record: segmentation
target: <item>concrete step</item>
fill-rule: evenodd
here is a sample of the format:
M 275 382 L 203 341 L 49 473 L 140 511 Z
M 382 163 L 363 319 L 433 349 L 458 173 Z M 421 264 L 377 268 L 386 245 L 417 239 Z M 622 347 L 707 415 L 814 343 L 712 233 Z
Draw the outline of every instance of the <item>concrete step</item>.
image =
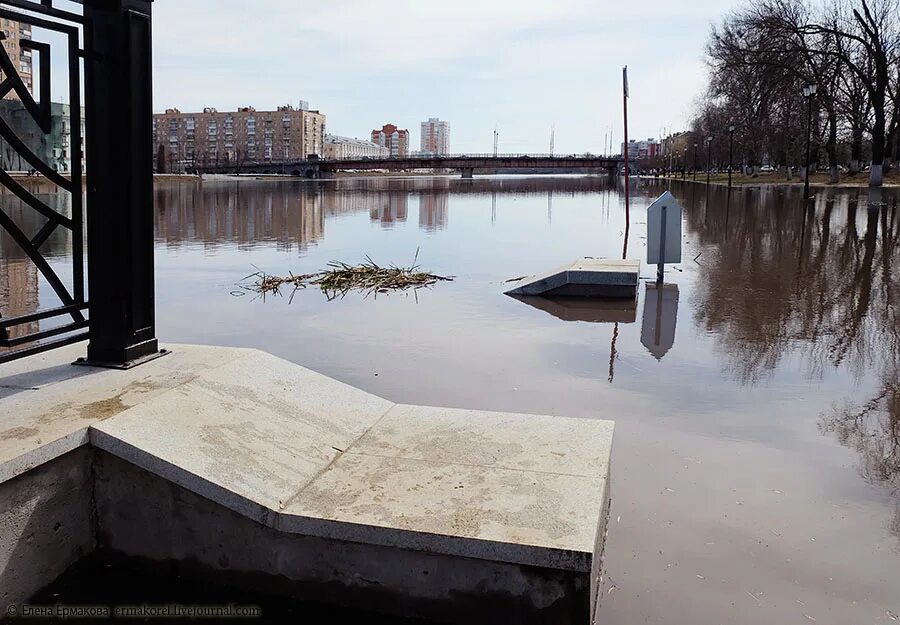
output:
M 42 390 L 18 392 L 0 400 L 0 416 L 26 395 L 55 398 L 16 420 L 16 428 L 32 429 L 14 457 L 1 432 L 0 501 L 21 501 L 21 490 L 51 488 L 46 480 L 33 482 L 38 470 L 71 472 L 72 458 L 93 458 L 93 507 L 93 531 L 101 547 L 126 555 L 184 565 L 198 574 L 237 583 L 261 579 L 285 595 L 362 606 L 400 615 L 488 623 L 502 614 L 527 622 L 588 622 L 597 589 L 608 511 L 612 422 L 396 404 L 259 351 L 172 345 L 173 354 L 124 373 L 71 367 L 69 377 L 58 355 L 44 355 L 33 372 L 20 362 L 12 376 Z M 8 566 L 0 552 L 0 583 L 28 567 L 27 547 L 15 544 L 18 565 Z M 14 517 L 18 523 L 40 524 L 35 512 Z M 54 410 L 65 416 L 63 428 L 48 417 Z M 107 411 L 84 410 L 105 401 Z M 86 445 L 90 454 L 65 453 Z M 42 375 L 54 381 L 42 388 Z

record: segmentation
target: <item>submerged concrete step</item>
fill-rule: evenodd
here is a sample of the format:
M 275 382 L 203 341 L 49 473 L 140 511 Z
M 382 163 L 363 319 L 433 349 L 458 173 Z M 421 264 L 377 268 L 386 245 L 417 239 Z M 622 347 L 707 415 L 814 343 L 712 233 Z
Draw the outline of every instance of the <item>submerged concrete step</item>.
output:
M 540 295 L 547 297 L 562 296 L 623 298 L 632 298 L 636 297 L 641 261 L 635 260 L 602 259 L 586 257 L 544 273 L 525 277 L 513 283 L 513 287 L 506 291 L 507 295 L 527 296 Z

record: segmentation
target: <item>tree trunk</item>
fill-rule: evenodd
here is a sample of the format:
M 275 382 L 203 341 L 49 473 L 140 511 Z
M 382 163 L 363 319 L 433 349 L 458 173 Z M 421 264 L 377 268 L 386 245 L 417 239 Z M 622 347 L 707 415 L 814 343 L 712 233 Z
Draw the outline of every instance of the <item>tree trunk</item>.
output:
M 857 123 L 852 123 L 851 128 L 850 163 L 849 172 L 854 175 L 860 172 L 862 159 L 863 147 L 863 133 L 862 126 Z

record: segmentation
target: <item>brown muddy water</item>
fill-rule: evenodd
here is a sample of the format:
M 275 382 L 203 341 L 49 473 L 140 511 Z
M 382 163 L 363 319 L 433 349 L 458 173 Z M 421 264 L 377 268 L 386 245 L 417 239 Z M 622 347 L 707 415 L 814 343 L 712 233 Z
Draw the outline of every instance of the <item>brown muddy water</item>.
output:
M 257 347 L 398 402 L 612 419 L 617 425 L 612 472 L 612 507 L 600 618 L 604 625 L 740 623 L 891 624 L 900 619 L 900 221 L 896 189 L 869 198 L 867 189 L 819 190 L 811 205 L 801 203 L 799 188 L 713 188 L 673 182 L 671 190 L 684 206 L 684 262 L 668 269 L 662 299 L 642 281 L 636 307 L 585 307 L 577 302 L 527 304 L 502 295 L 506 279 L 552 268 L 581 256 L 621 257 L 625 207 L 620 189 L 602 177 L 487 177 L 470 181 L 438 178 L 349 178 L 332 181 L 214 181 L 158 184 L 155 191 L 158 334 L 161 340 Z M 350 295 L 330 302 L 315 288 L 260 300 L 235 284 L 254 271 L 310 273 L 333 261 L 410 264 L 417 252 L 422 268 L 457 279 L 413 294 Z M 6 237 L 0 241 L 0 314 L 18 313 L 53 304 L 52 293 Z M 640 180 L 632 197 L 629 257 L 645 257 L 645 207 L 666 185 Z M 54 265 L 68 280 L 70 242 L 58 234 L 45 245 Z M 4 208 L 30 230 L 41 227 L 12 197 L 2 196 Z

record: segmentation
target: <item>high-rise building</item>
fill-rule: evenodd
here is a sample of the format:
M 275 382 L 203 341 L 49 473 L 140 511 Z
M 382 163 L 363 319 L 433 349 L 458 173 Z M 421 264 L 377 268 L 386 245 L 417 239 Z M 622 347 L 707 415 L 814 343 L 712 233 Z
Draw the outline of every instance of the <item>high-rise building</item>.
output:
M 32 50 L 21 47 L 20 42 L 24 39 L 31 40 L 31 25 L 3 18 L 0 22 L 0 33 L 2 33 L 2 46 L 13 65 L 17 70 L 27 89 L 33 93 Z M 8 99 L 20 99 L 16 91 L 11 91 L 3 98 Z M 4 78 L 2 71 L 0 71 L 0 81 Z
M 450 130 L 449 123 L 436 118 L 429 118 L 428 120 L 421 123 L 421 137 L 420 146 L 422 154 L 441 155 L 449 154 L 449 138 Z
M 399 129 L 395 124 L 386 124 L 380 129 L 372 130 L 371 137 L 372 142 L 380 146 L 388 148 L 391 156 L 408 156 L 409 152 L 409 132 L 405 129 Z
M 200 113 L 183 113 L 176 109 L 167 109 L 164 114 L 154 114 L 153 125 L 154 158 L 157 171 L 175 172 L 226 164 L 237 165 L 246 162 L 301 160 L 311 155 L 323 156 L 324 152 L 325 116 L 318 111 L 299 109 L 288 105 L 279 107 L 274 111 L 258 111 L 252 107 L 243 107 L 233 112 L 219 112 L 214 108 L 206 108 Z

